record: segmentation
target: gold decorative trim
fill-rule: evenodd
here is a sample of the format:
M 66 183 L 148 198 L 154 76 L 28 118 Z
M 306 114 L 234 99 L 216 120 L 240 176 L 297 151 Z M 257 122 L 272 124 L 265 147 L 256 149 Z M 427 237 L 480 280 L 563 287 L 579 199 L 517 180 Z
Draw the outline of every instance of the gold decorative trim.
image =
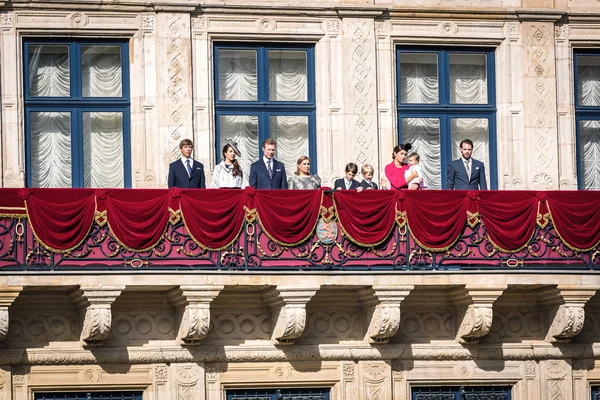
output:
M 181 210 L 181 218 L 188 233 L 193 242 L 206 252 L 207 251 L 218 251 L 223 250 L 232 245 L 237 241 L 241 233 L 244 226 L 243 222 L 241 223 L 238 231 L 232 240 L 223 246 L 216 248 L 211 248 L 199 242 L 192 234 L 188 228 L 185 218 L 184 214 Z
M 480 216 L 479 212 L 471 213 L 471 212 L 467 210 L 467 223 L 473 230 L 480 221 Z
M 168 210 L 170 214 L 169 220 L 170 224 L 174 226 L 175 225 L 181 220 L 181 209 L 174 210 L 170 207 L 169 206 Z
M 101 227 L 105 226 L 107 222 L 107 210 L 105 210 L 101 212 L 96 209 L 94 217 L 94 221 Z
M 553 224 L 554 229 L 556 233 L 559 237 L 565 246 L 570 249 L 577 252 L 584 252 L 596 249 L 600 244 L 600 241 L 591 246 L 591 247 L 583 249 L 572 246 L 564 239 L 556 225 L 553 218 L 550 205 L 551 204 L 547 203 L 548 213 L 546 214 L 549 214 Z

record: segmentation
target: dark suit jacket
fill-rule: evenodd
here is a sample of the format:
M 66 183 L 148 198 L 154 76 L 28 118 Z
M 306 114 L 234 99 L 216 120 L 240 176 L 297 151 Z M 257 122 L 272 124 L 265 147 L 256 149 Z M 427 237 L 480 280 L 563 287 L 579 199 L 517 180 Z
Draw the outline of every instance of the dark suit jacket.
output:
M 378 187 L 376 183 L 372 181 L 372 183 L 371 181 L 372 186 L 364 179 L 363 179 L 360 184 L 361 188 L 362 186 L 365 190 L 369 188 L 376 189 L 378 189 Z
M 273 160 L 273 177 L 270 179 L 268 171 L 263 159 L 262 157 L 261 159 L 253 163 L 251 166 L 249 178 L 249 186 L 253 187 L 256 189 L 287 189 L 287 179 L 284 164 L 274 159 Z
M 188 175 L 185 165 L 183 164 L 181 160 L 176 160 L 169 165 L 168 187 L 170 188 L 174 187 L 183 188 L 205 188 L 205 177 L 203 164 L 193 159 L 191 176 Z
M 467 177 L 466 168 L 462 158 L 453 161 L 448 168 L 446 186 L 447 189 L 465 190 L 487 190 L 487 185 L 484 165 L 481 161 L 471 158 L 471 176 L 469 180 Z
M 339 179 L 335 180 L 334 186 L 334 190 L 338 189 L 336 188 L 341 188 L 342 190 L 346 190 L 346 186 L 344 181 L 344 177 Z M 351 185 L 350 190 L 354 190 L 361 186 L 359 182 L 353 179 Z

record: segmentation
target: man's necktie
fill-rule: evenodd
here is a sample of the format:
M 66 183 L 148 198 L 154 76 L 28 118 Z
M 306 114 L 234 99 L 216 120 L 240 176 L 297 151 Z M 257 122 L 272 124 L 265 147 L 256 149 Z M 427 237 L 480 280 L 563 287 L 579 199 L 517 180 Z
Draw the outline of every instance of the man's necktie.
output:
M 470 159 L 466 160 L 465 161 L 465 165 L 468 179 L 470 180 L 471 176 L 471 170 Z
M 186 163 L 188 174 L 190 177 L 192 173 L 192 169 L 190 164 L 190 160 L 188 159 L 187 161 L 186 159 Z
M 272 161 L 270 158 L 267 162 L 267 167 L 269 175 L 269 176 L 272 180 L 273 175 L 273 171 L 271 163 L 272 163 Z

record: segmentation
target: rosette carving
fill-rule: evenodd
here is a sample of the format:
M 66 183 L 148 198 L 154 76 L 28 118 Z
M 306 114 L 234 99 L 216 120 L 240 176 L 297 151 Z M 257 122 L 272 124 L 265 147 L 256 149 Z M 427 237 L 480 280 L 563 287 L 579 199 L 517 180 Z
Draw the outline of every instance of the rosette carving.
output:
M 319 287 L 279 287 L 263 292 L 263 297 L 268 305 L 273 309 L 273 313 L 275 317 L 275 326 L 272 331 L 272 340 L 274 344 L 285 345 L 293 344 L 295 339 L 300 337 L 304 332 L 306 325 L 306 305 L 311 298 L 315 295 Z
M 185 345 L 198 345 L 202 339 L 204 339 L 208 331 L 210 323 L 210 304 L 218 295 L 224 286 L 182 286 L 171 293 L 172 300 L 175 305 L 184 307 L 178 337 Z
M 125 287 L 109 287 L 107 288 L 81 288 L 82 294 L 81 301 L 86 308 L 84 320 L 80 338 L 88 345 L 100 345 L 105 338 L 109 335 L 112 322 L 112 318 L 111 305 L 121 293 Z

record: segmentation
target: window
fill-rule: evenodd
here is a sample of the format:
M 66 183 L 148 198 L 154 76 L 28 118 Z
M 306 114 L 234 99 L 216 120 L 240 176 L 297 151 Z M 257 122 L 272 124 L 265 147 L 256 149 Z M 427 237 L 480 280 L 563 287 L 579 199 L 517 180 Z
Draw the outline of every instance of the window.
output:
M 461 48 L 443 49 L 404 47 L 397 47 L 397 102 L 399 143 L 412 143 L 413 150 L 419 153 L 426 186 L 432 189 L 441 189 L 445 187 L 447 168 L 451 161 L 460 157 L 459 143 L 464 139 L 470 139 L 474 142 L 473 157 L 483 162 L 486 167 L 486 177 L 492 189 L 497 189 L 495 130 L 496 113 L 494 79 L 494 54 L 492 50 Z
M 25 112 L 27 183 L 28 187 L 131 187 L 129 125 L 130 104 L 129 95 L 129 84 L 128 45 L 126 41 L 54 41 L 28 40 L 24 42 Z
M 592 389 L 592 393 L 591 400 L 600 400 L 600 387 L 595 386 L 595 387 L 590 388 Z
M 462 387 L 431 387 L 413 388 L 411 400 L 510 400 L 511 398 L 510 387 Z
M 580 189 L 595 190 L 600 189 L 600 53 L 596 52 L 579 50 L 574 53 L 575 91 L 575 114 L 577 145 L 577 164 L 578 184 Z
M 226 400 L 330 400 L 329 394 L 330 390 L 325 388 L 305 388 L 301 389 L 252 389 L 228 390 L 226 396 Z
M 305 45 L 240 45 L 216 44 L 214 50 L 215 74 L 215 97 L 217 144 L 216 154 L 219 161 L 222 157 L 221 151 L 228 138 L 237 143 L 242 155 L 239 160 L 247 182 L 251 163 L 262 157 L 262 141 L 270 136 L 277 141 L 276 158 L 285 164 L 288 176 L 296 170 L 296 160 L 305 154 L 311 158 L 311 168 L 316 172 L 314 61 L 314 47 Z
M 34 397 L 35 400 L 142 400 L 142 392 L 57 392 L 53 393 L 36 393 Z

